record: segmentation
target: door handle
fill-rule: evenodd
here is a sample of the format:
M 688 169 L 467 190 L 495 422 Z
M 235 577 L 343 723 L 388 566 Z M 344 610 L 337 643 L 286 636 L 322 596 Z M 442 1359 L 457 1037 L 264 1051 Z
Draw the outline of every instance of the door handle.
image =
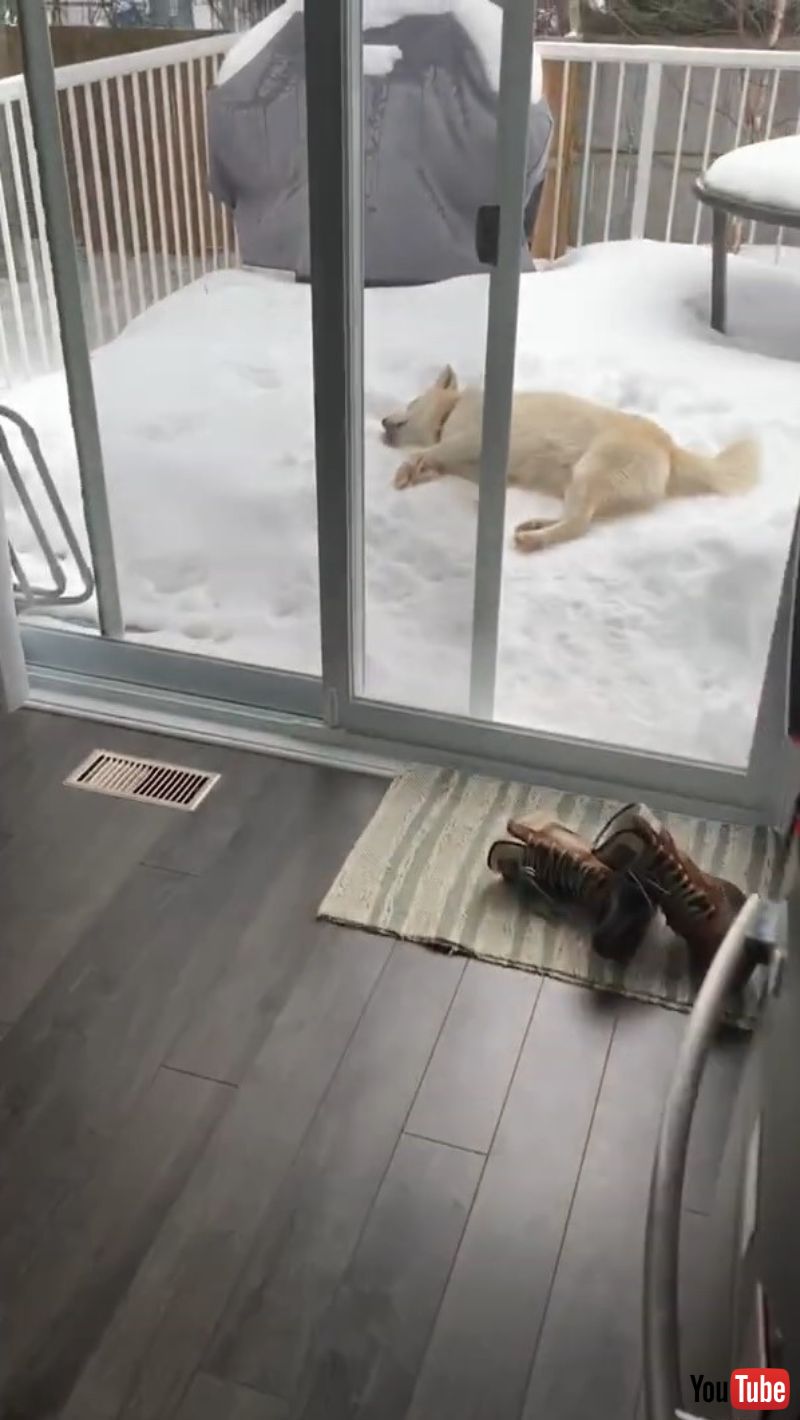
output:
M 699 991 L 688 1022 L 662 1116 L 651 1180 L 645 1242 L 643 1317 L 645 1420 L 674 1420 L 682 1415 L 681 1400 L 678 1307 L 678 1259 L 681 1201 L 690 1130 L 704 1065 L 725 1009 L 727 996 L 746 955 L 757 962 L 767 960 L 778 941 L 779 905 L 752 895 L 745 903 L 717 951 Z

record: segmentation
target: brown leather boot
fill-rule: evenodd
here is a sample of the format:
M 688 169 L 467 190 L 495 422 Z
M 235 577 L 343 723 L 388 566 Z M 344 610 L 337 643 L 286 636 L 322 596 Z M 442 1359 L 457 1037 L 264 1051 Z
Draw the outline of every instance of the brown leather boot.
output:
M 654 908 L 639 883 L 623 874 L 611 870 L 594 856 L 589 844 L 573 831 L 556 822 L 547 822 L 538 826 L 529 821 L 510 820 L 506 829 L 513 839 L 495 841 L 489 850 L 488 867 L 509 882 L 528 889 L 538 909 L 557 916 L 573 911 L 588 919 L 592 927 L 592 947 L 603 957 L 623 963 L 629 961 L 640 944 L 654 915 Z
M 732 882 L 704 872 L 675 841 L 663 824 L 643 804 L 631 804 L 619 811 L 606 825 L 593 843 L 593 853 L 610 869 L 631 875 L 638 880 L 650 898 L 662 911 L 670 928 L 686 941 L 696 971 L 704 976 L 718 947 L 745 901 L 745 894 Z

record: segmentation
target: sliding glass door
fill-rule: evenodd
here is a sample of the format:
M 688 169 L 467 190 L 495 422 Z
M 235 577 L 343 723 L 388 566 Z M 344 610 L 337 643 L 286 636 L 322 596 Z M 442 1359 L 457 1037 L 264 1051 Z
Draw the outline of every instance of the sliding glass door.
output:
M 612 90 L 613 156 L 606 199 L 588 148 L 608 96 L 583 48 L 534 45 L 534 0 L 466 0 L 450 8 L 329 0 L 287 1 L 248 35 L 201 39 L 52 70 L 42 4 L 24 7 L 27 95 L 5 129 L 38 156 L 22 211 L 34 215 L 52 336 L 66 357 L 66 373 L 33 371 L 20 398 L 76 534 L 78 553 L 56 529 L 54 553 L 79 601 L 36 599 L 47 570 L 15 488 L 9 491 L 11 533 L 29 657 L 43 667 L 117 682 L 120 698 L 146 687 L 214 704 L 219 720 L 239 707 L 334 743 L 456 758 L 487 769 L 630 796 L 647 794 L 778 820 L 795 788 L 784 739 L 785 655 L 794 589 L 790 515 L 778 524 L 757 496 L 680 498 L 555 534 L 571 469 L 587 450 L 569 431 L 576 396 L 604 411 L 645 417 L 706 457 L 747 432 L 740 417 L 747 379 L 768 398 L 766 367 L 738 366 L 743 345 L 715 346 L 705 329 L 705 254 L 637 240 L 649 233 L 647 190 L 636 176 L 630 236 L 573 252 L 599 202 L 612 215 L 627 78 Z M 515 395 L 554 396 L 553 468 L 530 475 L 525 417 L 512 419 Z M 644 86 L 629 115 L 652 173 L 663 54 L 640 51 Z M 35 467 L 14 433 L 26 487 L 42 498 Z M 22 181 L 13 162 L 3 169 L 3 199 Z M 16 324 L 38 317 L 17 288 Z
M 525 246 L 537 180 L 536 108 L 547 94 L 554 123 L 545 191 L 538 210 L 548 256 L 559 256 L 568 240 L 559 196 L 571 182 L 584 208 L 588 201 L 583 178 L 563 170 L 576 74 L 569 62 L 542 70 L 533 56 L 533 0 L 514 0 L 482 34 L 478 57 L 497 89 L 496 161 L 479 210 L 476 234 L 487 273 L 409 286 L 381 284 L 372 149 L 396 87 L 417 85 L 417 167 L 430 191 L 435 187 L 435 162 L 425 121 L 436 105 L 435 79 L 415 74 L 421 38 L 384 11 L 379 34 L 348 4 L 306 7 L 310 91 L 325 96 L 311 144 L 312 192 L 318 182 L 318 224 L 312 236 L 317 370 L 336 368 L 339 383 L 330 407 L 318 403 L 318 441 L 333 456 L 319 495 L 323 529 L 323 655 L 332 714 L 348 732 L 629 795 L 649 794 L 778 819 L 792 790 L 784 735 L 785 647 L 793 583 L 790 525 L 768 577 L 746 610 L 733 606 L 737 564 L 724 539 L 746 552 L 735 530 L 748 515 L 745 500 L 673 498 L 560 536 L 563 484 L 555 480 L 505 482 L 509 451 L 525 431 L 509 432 L 514 390 L 585 399 L 609 413 L 625 410 L 691 440 L 692 357 L 708 340 L 700 321 L 690 333 L 672 331 L 684 295 L 646 291 L 649 251 L 644 243 L 620 242 L 526 272 Z M 749 693 L 742 697 L 735 616 L 751 616 Z M 737 437 L 734 407 L 712 422 L 723 444 Z M 563 442 L 570 445 L 569 419 L 584 417 L 569 406 L 561 410 Z M 656 372 L 652 386 L 641 376 L 649 352 Z M 571 454 L 554 447 L 555 473 Z M 340 64 L 342 102 L 333 102 Z M 370 50 L 382 43 L 382 66 Z M 332 246 L 341 223 L 342 251 Z

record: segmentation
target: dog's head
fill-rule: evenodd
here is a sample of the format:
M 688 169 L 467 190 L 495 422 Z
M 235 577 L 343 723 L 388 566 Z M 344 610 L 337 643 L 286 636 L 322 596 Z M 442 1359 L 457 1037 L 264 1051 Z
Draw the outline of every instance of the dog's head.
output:
M 434 384 L 413 400 L 404 408 L 386 415 L 382 420 L 384 442 L 393 447 L 428 447 L 438 442 L 445 422 L 455 403 L 458 393 L 458 382 L 452 367 L 448 365 L 441 371 Z

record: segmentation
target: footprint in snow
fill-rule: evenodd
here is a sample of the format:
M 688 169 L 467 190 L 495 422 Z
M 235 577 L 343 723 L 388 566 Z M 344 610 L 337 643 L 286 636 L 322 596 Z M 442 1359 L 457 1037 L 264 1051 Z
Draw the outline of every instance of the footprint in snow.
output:
M 244 382 L 249 383 L 260 389 L 275 389 L 280 387 L 281 381 L 274 369 L 244 364 L 239 365 L 233 364 L 231 368 L 232 372 L 241 378 Z

